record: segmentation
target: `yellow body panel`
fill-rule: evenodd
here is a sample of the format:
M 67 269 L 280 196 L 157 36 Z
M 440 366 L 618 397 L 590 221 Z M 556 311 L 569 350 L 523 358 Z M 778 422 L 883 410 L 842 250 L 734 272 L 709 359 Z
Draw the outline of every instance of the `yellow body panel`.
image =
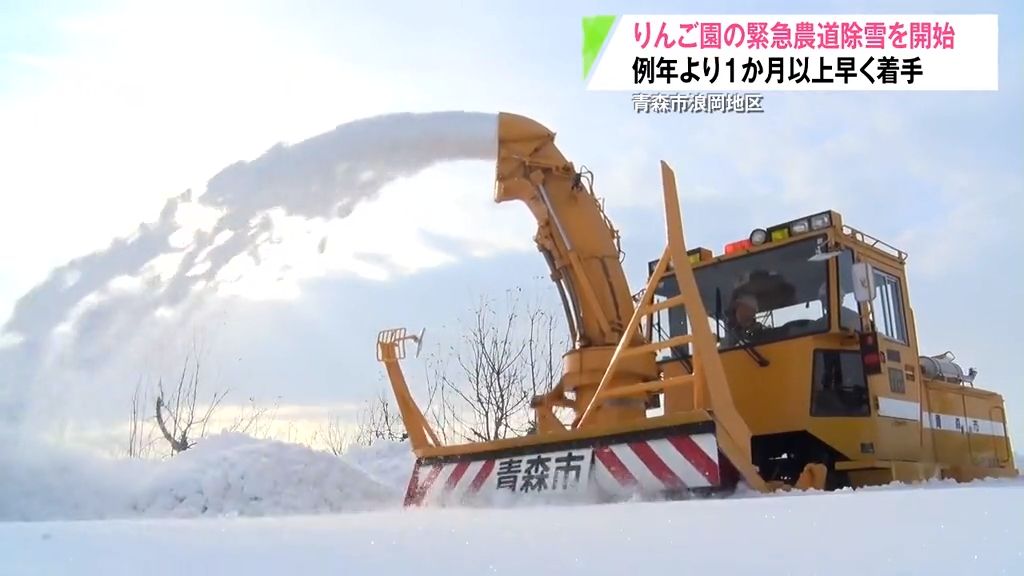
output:
M 959 386 L 939 381 L 925 381 L 928 400 L 926 425 L 933 442 L 935 459 L 961 469 L 995 469 L 1012 467 L 1012 450 L 1006 428 L 1003 400 L 998 394 L 970 387 Z

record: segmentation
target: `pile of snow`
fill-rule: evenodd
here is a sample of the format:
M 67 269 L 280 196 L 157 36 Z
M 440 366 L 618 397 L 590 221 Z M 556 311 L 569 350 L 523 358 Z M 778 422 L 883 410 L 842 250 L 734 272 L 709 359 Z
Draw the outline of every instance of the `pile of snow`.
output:
M 332 455 L 299 445 L 273 441 L 256 440 L 244 435 L 231 434 L 215 437 L 173 458 L 161 472 L 144 485 L 133 504 L 138 511 L 145 514 L 189 516 L 234 514 L 250 516 L 365 510 L 400 504 L 402 494 L 372 479 L 358 469 Z
M 225 434 L 205 439 L 189 450 L 164 461 L 106 459 L 24 441 L 0 447 L 0 520 L 97 519 L 139 517 L 247 516 L 309 514 L 366 510 L 401 506 L 404 488 L 376 480 L 360 468 L 337 457 L 296 444 L 256 439 L 241 434 Z
M 408 442 L 398 442 L 379 440 L 368 447 L 360 446 L 355 446 L 348 449 L 342 457 L 345 461 L 361 469 L 371 477 L 379 482 L 396 490 L 404 492 L 407 488 L 416 459 Z

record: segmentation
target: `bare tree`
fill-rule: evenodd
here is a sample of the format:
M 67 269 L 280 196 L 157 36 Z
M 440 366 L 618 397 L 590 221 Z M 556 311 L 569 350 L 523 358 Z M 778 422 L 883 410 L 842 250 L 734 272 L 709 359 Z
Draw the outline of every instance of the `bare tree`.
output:
M 526 367 L 531 397 L 547 392 L 555 386 L 561 377 L 562 367 L 562 357 L 571 344 L 567 334 L 557 335 L 559 326 L 556 314 L 535 304 L 528 308 L 527 313 L 528 325 Z M 537 424 L 533 413 L 530 410 L 528 433 L 535 432 Z M 556 411 L 555 416 L 559 416 L 560 411 Z
M 342 455 L 353 445 L 371 446 L 376 440 L 395 441 L 405 441 L 408 436 L 398 410 L 392 402 L 387 391 L 382 388 L 375 398 L 368 402 L 360 409 L 350 427 L 345 426 L 346 421 L 336 414 L 329 415 L 326 423 L 322 425 L 313 433 L 312 442 L 322 445 L 328 451 L 335 455 Z
M 148 425 L 151 418 L 146 414 L 146 409 L 149 404 L 148 397 L 148 390 L 143 388 L 142 377 L 136 383 L 131 402 L 128 443 L 126 454 L 129 458 L 143 458 L 149 456 L 152 452 L 156 439 L 153 434 L 152 426 Z
M 448 369 L 448 358 L 444 358 L 439 354 L 428 356 L 425 367 L 425 376 L 428 398 L 426 405 L 422 411 L 441 441 L 446 444 L 455 436 L 456 423 L 453 416 L 456 408 L 452 398 L 453 394 L 447 392 L 445 375 Z
M 443 440 L 489 441 L 530 433 L 536 428 L 529 402 L 533 396 L 548 391 L 557 382 L 561 372 L 561 357 L 568 344 L 566 339 L 557 337 L 557 316 L 535 303 L 524 305 L 520 298 L 522 289 L 509 291 L 505 309 L 499 311 L 488 299 L 482 299 L 474 309 L 472 323 L 464 332 L 459 346 L 450 346 L 447 355 L 438 354 L 428 360 L 428 407 L 425 412 Z
M 357 432 L 356 441 L 363 445 L 371 445 L 375 440 L 404 441 L 408 436 L 399 412 L 384 389 L 381 389 L 375 399 L 368 403 L 357 419 Z
M 226 430 L 243 434 L 258 438 L 265 438 L 270 436 L 273 425 L 276 419 L 276 413 L 279 407 L 280 396 L 271 407 L 259 405 L 254 397 L 250 397 L 248 405 L 236 416 Z
M 228 391 L 214 392 L 211 401 L 204 410 L 197 405 L 200 383 L 200 363 L 197 356 L 192 374 L 188 376 L 189 357 L 186 357 L 185 363 L 178 381 L 170 396 L 166 395 L 161 378 L 158 384 L 158 395 L 156 399 L 156 420 L 160 431 L 170 446 L 172 455 L 182 452 L 192 447 L 197 440 L 205 436 L 207 426 L 216 410 Z
M 358 433 L 345 429 L 342 419 L 336 415 L 332 415 L 328 419 L 327 423 L 314 433 L 312 439 L 314 443 L 318 441 L 324 445 L 327 450 L 334 455 L 339 456 L 345 453 L 352 444 L 357 443 Z

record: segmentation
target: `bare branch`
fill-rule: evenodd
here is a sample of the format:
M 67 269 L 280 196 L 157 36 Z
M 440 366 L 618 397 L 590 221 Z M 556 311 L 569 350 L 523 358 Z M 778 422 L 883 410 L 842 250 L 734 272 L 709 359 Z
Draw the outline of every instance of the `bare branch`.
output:
M 264 437 L 268 436 L 276 418 L 276 413 L 280 406 L 280 396 L 276 399 L 273 407 L 262 406 L 258 405 L 254 397 L 250 397 L 248 407 L 243 409 L 226 430 L 256 437 Z
M 343 428 L 341 420 L 336 416 L 330 417 L 326 426 L 319 431 L 322 436 L 322 442 L 332 454 L 339 456 L 346 452 L 351 445 L 357 441 L 357 434 L 348 431 Z
M 148 404 L 148 391 L 143 388 L 141 376 L 136 383 L 131 402 L 127 449 L 125 454 L 130 458 L 142 458 L 150 455 L 155 439 L 152 434 L 152 430 L 147 424 L 149 419 L 146 414 L 146 408 Z
M 162 397 L 158 397 L 156 401 L 156 417 L 159 428 L 165 438 L 171 446 L 172 452 L 177 453 L 186 450 L 189 446 L 184 434 L 181 439 L 176 438 L 172 432 L 167 428 L 162 410 L 164 403 Z
M 195 350 L 195 365 L 191 375 L 187 375 L 190 356 L 186 356 L 185 362 L 172 396 L 168 400 L 160 379 L 158 386 L 158 396 L 156 400 L 156 421 L 161 433 L 170 446 L 172 455 L 182 452 L 192 447 L 198 439 L 205 437 L 208 426 L 229 390 L 214 391 L 210 402 L 204 409 L 197 404 L 201 382 L 200 371 L 201 366 L 199 350 Z

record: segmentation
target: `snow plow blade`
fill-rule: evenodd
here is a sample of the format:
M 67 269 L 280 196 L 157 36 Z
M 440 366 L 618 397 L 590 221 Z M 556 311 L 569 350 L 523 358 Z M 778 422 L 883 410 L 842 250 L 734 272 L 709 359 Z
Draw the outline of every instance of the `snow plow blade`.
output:
M 417 458 L 405 498 L 405 506 L 498 506 L 529 502 L 611 502 L 633 499 L 669 499 L 734 490 L 738 478 L 735 470 L 719 451 L 714 422 L 707 413 L 694 413 L 676 423 L 663 423 L 655 428 L 619 432 L 593 437 L 573 437 L 529 443 L 530 437 L 495 444 L 508 443 L 509 447 L 495 447 L 478 453 L 428 456 Z

